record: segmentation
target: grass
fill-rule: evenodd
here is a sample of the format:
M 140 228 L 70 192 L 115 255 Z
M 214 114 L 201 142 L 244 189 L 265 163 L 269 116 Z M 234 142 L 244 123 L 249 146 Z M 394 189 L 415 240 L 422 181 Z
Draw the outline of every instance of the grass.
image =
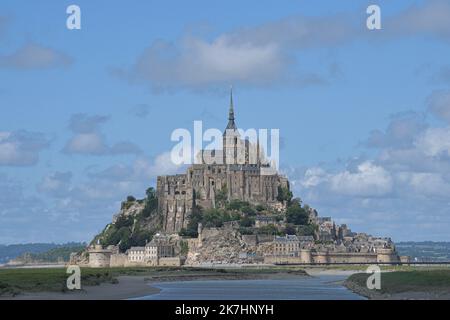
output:
M 66 274 L 66 269 L 62 268 L 43 268 L 39 269 L 0 269 L 0 295 L 16 295 L 22 292 L 51 291 L 66 291 L 66 281 L 69 274 Z M 83 285 L 98 285 L 103 282 L 114 282 L 114 276 L 110 270 L 82 269 L 82 278 L 81 280 Z
M 376 293 L 385 294 L 391 294 L 407 292 L 450 292 L 450 269 L 414 269 L 416 270 L 389 272 L 384 272 L 381 276 L 381 289 Z M 361 273 L 350 276 L 346 283 L 351 285 L 353 284 L 360 288 L 365 288 L 369 274 Z

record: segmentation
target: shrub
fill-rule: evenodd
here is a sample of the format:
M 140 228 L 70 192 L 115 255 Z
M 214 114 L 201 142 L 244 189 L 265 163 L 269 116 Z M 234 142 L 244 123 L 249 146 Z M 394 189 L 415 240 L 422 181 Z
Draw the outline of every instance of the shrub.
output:
M 287 222 L 296 225 L 307 225 L 309 221 L 309 216 L 307 212 L 303 207 L 302 209 L 300 202 L 295 201 L 297 202 L 292 202 L 292 203 L 288 208 L 286 212 L 286 214 Z

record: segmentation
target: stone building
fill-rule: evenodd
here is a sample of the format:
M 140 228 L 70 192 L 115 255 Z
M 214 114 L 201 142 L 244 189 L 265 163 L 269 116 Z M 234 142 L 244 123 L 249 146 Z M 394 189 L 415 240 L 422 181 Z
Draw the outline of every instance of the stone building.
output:
M 299 251 L 300 246 L 300 242 L 297 236 L 293 235 L 287 235 L 284 237 L 277 237 L 274 239 L 273 248 L 273 255 L 278 256 L 297 256 Z
M 102 268 L 109 267 L 110 265 L 110 259 L 112 254 L 114 253 L 112 248 L 109 247 L 105 249 L 98 241 L 97 244 L 93 245 L 88 248 L 89 260 L 89 267 L 94 268 Z
M 128 259 L 128 263 L 135 265 L 152 265 L 156 266 L 160 264 L 160 259 L 169 258 L 175 257 L 175 252 L 174 245 L 170 243 L 170 240 L 168 236 L 159 234 L 156 234 L 150 242 L 144 247 L 131 247 L 127 252 Z
M 257 216 L 255 219 L 255 227 L 258 228 L 259 228 L 270 225 L 276 225 L 277 223 L 275 217 L 269 216 Z
M 145 260 L 145 256 L 146 248 L 144 247 L 131 247 L 127 252 L 129 261 L 133 263 L 143 263 Z
M 170 242 L 167 236 L 158 234 L 153 237 L 151 242 L 146 245 L 145 250 L 145 254 L 148 260 L 154 259 L 174 257 L 175 256 L 174 247 Z
M 194 206 L 198 205 L 205 209 L 214 208 L 216 204 L 216 198 L 219 193 L 228 200 L 237 200 L 246 201 L 255 205 L 262 204 L 269 205 L 278 210 L 283 208 L 284 204 L 277 200 L 279 187 L 289 188 L 289 183 L 286 177 L 279 175 L 268 162 L 258 140 L 255 144 L 241 137 L 235 121 L 233 98 L 231 93 L 228 121 L 223 137 L 222 150 L 203 150 L 196 156 L 201 158 L 196 163 L 190 166 L 185 174 L 157 177 L 157 193 L 159 201 L 159 212 L 164 216 L 164 231 L 171 233 L 179 232 L 183 228 L 187 227 Z

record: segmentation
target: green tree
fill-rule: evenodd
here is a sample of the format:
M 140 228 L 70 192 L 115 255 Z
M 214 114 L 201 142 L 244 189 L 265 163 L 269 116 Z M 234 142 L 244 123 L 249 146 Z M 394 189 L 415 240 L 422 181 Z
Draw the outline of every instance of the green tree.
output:
M 220 209 L 209 209 L 204 212 L 203 218 L 203 222 L 205 227 L 222 227 L 224 222 L 225 222 L 227 214 L 226 212 Z
M 315 232 L 317 231 L 318 227 L 319 226 L 311 224 L 309 225 L 303 225 L 298 227 L 298 232 L 296 233 L 300 236 L 315 236 Z
M 278 189 L 278 193 L 277 200 L 281 202 L 287 201 L 285 202 L 290 203 L 293 197 L 293 193 L 287 188 L 279 186 Z
M 117 220 L 115 224 L 115 226 L 117 229 L 121 229 L 123 227 L 130 227 L 132 226 L 134 222 L 134 218 L 131 216 L 120 215 Z
M 297 231 L 296 228 L 293 224 L 287 224 L 283 232 L 284 234 L 291 235 L 295 235 Z
M 241 208 L 250 206 L 251 205 L 247 202 L 235 199 L 235 200 L 230 201 L 227 205 L 226 208 L 228 210 L 242 211 L 240 210 L 243 209 Z
M 217 192 L 215 196 L 215 200 L 218 205 L 222 207 L 224 206 L 228 198 L 228 191 L 226 187 L 223 187 L 222 189 Z
M 158 206 L 158 200 L 155 189 L 151 187 L 146 190 L 146 194 L 147 198 L 145 200 L 145 205 L 142 214 L 145 217 L 149 217 L 157 210 Z
M 272 235 L 278 235 L 279 233 L 278 228 L 274 225 L 270 224 L 262 227 L 257 230 L 258 235 L 259 234 Z
M 189 250 L 189 246 L 187 241 L 181 241 L 180 244 L 180 254 L 184 256 L 186 256 L 188 254 Z
M 309 221 L 309 216 L 307 212 L 304 208 L 301 207 L 301 202 L 299 201 L 293 201 L 286 211 L 286 214 L 287 222 L 296 225 L 307 225 Z
M 202 222 L 203 220 L 203 211 L 201 207 L 199 206 L 194 206 L 188 222 L 187 228 L 183 228 L 180 232 L 180 236 L 192 237 L 194 238 L 198 236 L 198 224 Z
M 254 223 L 254 219 L 253 219 L 249 217 L 243 217 L 240 221 L 240 226 L 245 228 L 248 227 L 252 227 Z
M 262 212 L 267 209 L 266 208 L 264 205 L 260 204 L 259 203 L 256 207 L 256 211 L 261 212 Z

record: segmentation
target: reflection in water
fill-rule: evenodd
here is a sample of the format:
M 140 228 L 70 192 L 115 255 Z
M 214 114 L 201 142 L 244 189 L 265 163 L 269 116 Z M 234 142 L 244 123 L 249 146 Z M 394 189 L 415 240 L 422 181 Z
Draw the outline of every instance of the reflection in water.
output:
M 276 280 L 237 280 L 233 281 L 227 280 L 156 283 L 151 285 L 162 290 L 159 294 L 143 297 L 140 300 L 359 300 L 364 298 L 352 292 L 339 283 L 347 278 L 344 276 L 321 276 L 319 277 L 307 277 L 294 279 Z

